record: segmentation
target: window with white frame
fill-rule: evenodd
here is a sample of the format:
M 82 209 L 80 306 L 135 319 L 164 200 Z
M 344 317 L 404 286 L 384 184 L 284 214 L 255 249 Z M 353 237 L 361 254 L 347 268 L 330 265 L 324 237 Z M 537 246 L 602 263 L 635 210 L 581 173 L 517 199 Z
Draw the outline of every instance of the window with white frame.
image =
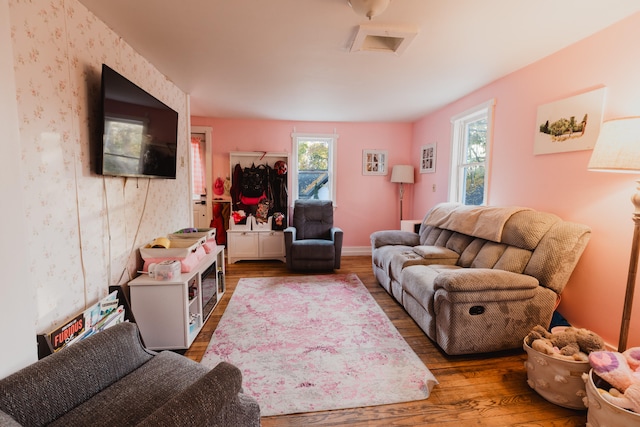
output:
M 292 139 L 293 143 L 291 172 L 292 186 L 292 201 L 299 199 L 310 199 L 331 200 L 336 207 L 336 172 L 337 134 L 310 134 L 292 133 Z
M 486 205 L 490 171 L 489 164 L 491 141 L 491 131 L 493 110 L 495 103 L 493 99 L 452 118 L 452 144 L 449 195 L 449 201 L 462 203 L 466 205 Z

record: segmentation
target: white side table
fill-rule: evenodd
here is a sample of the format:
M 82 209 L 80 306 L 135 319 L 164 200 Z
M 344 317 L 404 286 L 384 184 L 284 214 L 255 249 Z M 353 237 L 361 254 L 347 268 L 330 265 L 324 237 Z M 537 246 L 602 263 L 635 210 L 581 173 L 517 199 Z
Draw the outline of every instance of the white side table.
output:
M 418 233 L 422 220 L 401 220 L 401 231 L 408 231 Z

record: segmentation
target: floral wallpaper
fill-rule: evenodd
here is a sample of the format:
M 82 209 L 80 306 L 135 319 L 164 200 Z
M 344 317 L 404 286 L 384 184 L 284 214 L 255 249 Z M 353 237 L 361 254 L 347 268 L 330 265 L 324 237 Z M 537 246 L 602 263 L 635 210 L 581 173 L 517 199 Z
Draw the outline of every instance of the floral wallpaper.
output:
M 37 332 L 47 332 L 107 294 L 109 285 L 125 283 L 134 277 L 141 264 L 137 248 L 157 237 L 190 225 L 192 221 L 188 172 L 188 97 L 122 39 L 76 0 L 9 0 L 11 31 L 14 54 L 25 201 L 24 214 L 28 222 L 29 276 L 34 282 Z M 100 140 L 98 120 L 101 64 L 105 63 L 180 113 L 177 180 L 102 177 L 94 173 L 92 145 Z

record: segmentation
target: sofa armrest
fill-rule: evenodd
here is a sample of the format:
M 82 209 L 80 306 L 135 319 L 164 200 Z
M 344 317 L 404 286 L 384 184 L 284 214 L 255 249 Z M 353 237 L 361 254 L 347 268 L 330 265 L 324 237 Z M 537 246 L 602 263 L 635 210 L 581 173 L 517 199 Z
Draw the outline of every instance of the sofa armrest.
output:
M 282 231 L 284 231 L 285 243 L 291 244 L 292 242 L 296 240 L 297 229 L 293 226 L 289 226 Z
M 293 268 L 292 255 L 292 248 L 293 242 L 296 240 L 297 230 L 294 226 L 290 226 L 285 228 L 284 232 L 285 252 L 285 256 L 286 264 L 287 268 L 291 269 Z
M 395 245 L 416 246 L 420 244 L 420 236 L 413 232 L 397 230 L 383 230 L 372 233 L 370 237 L 371 243 L 373 249 L 389 245 Z
M 343 234 L 343 230 L 341 228 L 333 226 L 330 231 L 331 239 L 333 241 L 337 244 L 338 243 L 342 243 Z
M 334 267 L 335 269 L 339 269 L 341 266 L 341 257 L 343 241 L 343 230 L 338 227 L 332 227 L 330 231 L 331 235 L 331 238 L 334 243 L 335 252 Z
M 239 369 L 233 365 L 226 362 L 221 362 L 204 376 L 177 395 L 172 398 L 156 410 L 137 426 L 183 426 L 187 425 L 200 426 L 206 426 L 215 425 L 214 420 L 221 419 L 231 421 L 228 414 L 221 418 L 221 412 L 235 402 L 239 404 L 238 396 L 242 389 L 242 375 Z M 259 424 L 259 408 L 256 404 L 257 411 L 254 415 Z M 237 422 L 233 425 L 246 425 Z
M 434 287 L 436 290 L 441 289 L 451 292 L 469 292 L 492 291 L 501 291 L 534 290 L 538 288 L 540 282 L 534 277 L 530 276 L 497 269 L 479 268 L 459 268 L 455 269 L 445 269 L 441 270 L 434 280 Z

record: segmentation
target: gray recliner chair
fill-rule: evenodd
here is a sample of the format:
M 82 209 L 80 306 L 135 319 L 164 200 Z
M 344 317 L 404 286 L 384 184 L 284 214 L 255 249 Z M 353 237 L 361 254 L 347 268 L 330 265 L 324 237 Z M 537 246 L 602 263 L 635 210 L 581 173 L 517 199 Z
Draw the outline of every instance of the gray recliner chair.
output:
M 340 268 L 343 233 L 342 229 L 333 226 L 333 206 L 331 201 L 310 199 L 306 200 L 301 199 L 295 201 L 293 215 L 292 225 L 284 230 L 287 267 L 292 270 L 332 270 Z

